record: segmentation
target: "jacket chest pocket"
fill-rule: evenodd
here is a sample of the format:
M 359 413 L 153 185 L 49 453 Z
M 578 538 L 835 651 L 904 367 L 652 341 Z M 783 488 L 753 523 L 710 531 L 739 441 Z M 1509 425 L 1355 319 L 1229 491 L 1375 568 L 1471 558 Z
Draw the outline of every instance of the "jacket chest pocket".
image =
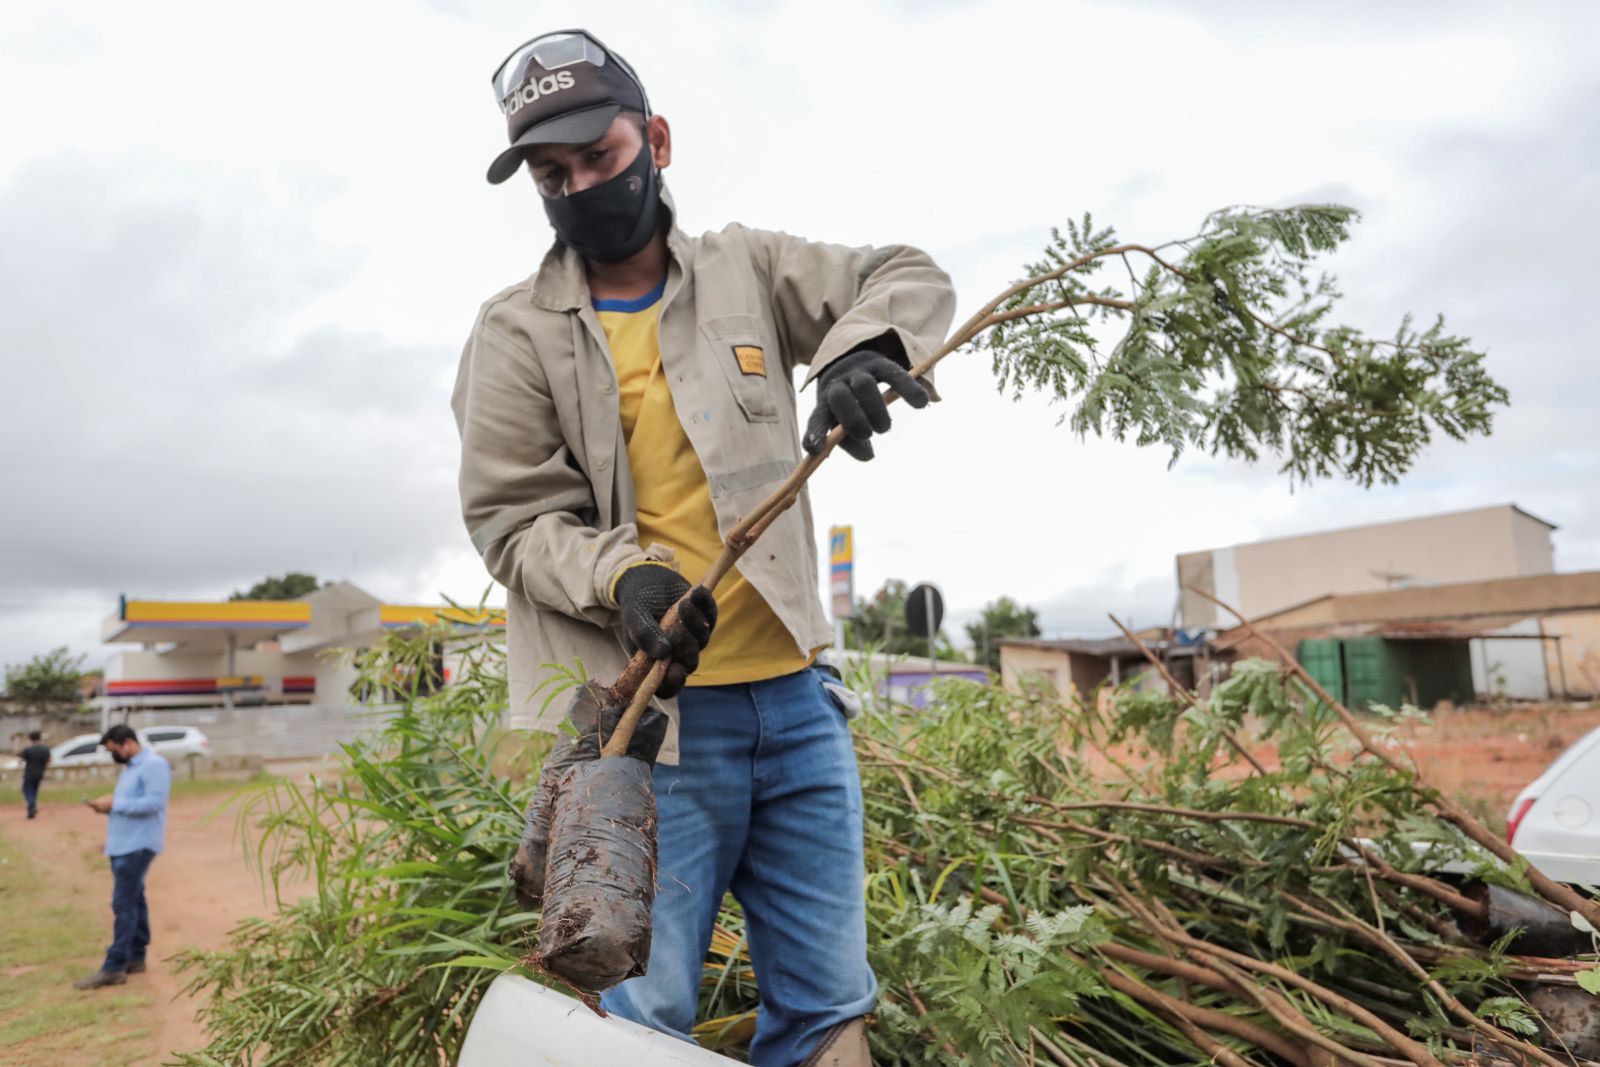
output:
M 782 360 L 767 340 L 761 319 L 750 315 L 728 315 L 708 319 L 701 323 L 701 330 L 710 355 L 720 368 L 739 407 L 749 422 L 777 422 L 779 415 L 776 396 L 770 375 L 782 373 Z

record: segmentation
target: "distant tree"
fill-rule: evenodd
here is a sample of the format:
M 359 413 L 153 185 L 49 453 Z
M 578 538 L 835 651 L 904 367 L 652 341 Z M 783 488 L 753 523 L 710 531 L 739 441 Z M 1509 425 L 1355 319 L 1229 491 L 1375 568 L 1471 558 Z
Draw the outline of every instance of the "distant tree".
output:
M 1019 604 L 1008 596 L 1002 596 L 985 606 L 979 621 L 965 625 L 965 630 L 974 648 L 973 660 L 984 663 L 992 671 L 999 671 L 999 639 L 1006 637 L 1037 637 L 1041 635 L 1036 610 Z
M 65 645 L 42 655 L 37 655 L 23 665 L 7 665 L 5 672 L 6 693 L 10 699 L 30 708 L 37 708 L 54 703 L 78 704 L 81 700 L 80 688 L 84 655 L 73 657 Z
M 856 649 L 872 646 L 892 655 L 926 656 L 928 651 L 927 635 L 910 633 L 905 622 L 906 601 L 911 587 L 901 580 L 889 579 L 871 599 L 857 599 L 856 617 L 845 621 L 845 647 Z M 942 660 L 961 660 L 961 656 L 955 649 L 941 627 L 935 642 L 935 656 Z
M 231 601 L 254 600 L 297 600 L 319 589 L 319 580 L 313 575 L 300 572 L 290 572 L 281 577 L 266 577 L 244 592 L 235 591 L 228 597 Z

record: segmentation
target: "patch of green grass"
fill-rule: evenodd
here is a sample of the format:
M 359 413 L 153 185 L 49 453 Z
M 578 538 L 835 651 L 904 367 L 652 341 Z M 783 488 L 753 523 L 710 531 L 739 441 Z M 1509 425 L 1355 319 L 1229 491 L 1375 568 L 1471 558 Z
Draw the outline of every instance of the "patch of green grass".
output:
M 271 785 L 281 780 L 269 772 L 262 771 L 247 779 L 223 777 L 206 777 L 191 779 L 184 777 L 182 768 L 175 768 L 171 794 L 172 799 L 213 796 L 222 797 Z M 64 780 L 47 779 L 42 786 L 40 804 L 79 804 L 89 799 L 110 793 L 115 786 L 115 776 L 108 775 L 104 778 Z M 0 805 L 22 805 L 20 784 L 14 781 L 0 787 Z
M 155 1055 L 153 995 L 137 985 L 82 993 L 72 988 L 72 981 L 84 975 L 104 951 L 104 924 L 76 902 L 63 902 L 12 842 L 0 835 L 0 982 L 0 1049 L 4 1049 L 5 1062 L 23 1067 L 67 1067 L 82 1064 L 124 1065 L 148 1061 Z

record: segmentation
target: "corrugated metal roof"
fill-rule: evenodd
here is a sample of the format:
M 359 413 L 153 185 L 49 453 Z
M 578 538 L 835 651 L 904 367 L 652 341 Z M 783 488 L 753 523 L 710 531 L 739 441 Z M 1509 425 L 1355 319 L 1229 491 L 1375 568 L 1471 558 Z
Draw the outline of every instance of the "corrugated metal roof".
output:
M 1144 655 L 1138 645 L 1122 636 L 1102 639 L 1001 638 L 996 643 L 1001 646 L 1027 647 L 1073 654 L 1109 657 L 1115 656 L 1132 657 Z M 1169 647 L 1165 641 L 1146 641 L 1144 647 L 1170 657 L 1175 656 L 1180 657 L 1195 655 L 1198 645 L 1173 645 Z
M 1539 639 L 1541 635 L 1507 634 L 1498 632 L 1530 617 L 1527 613 L 1459 619 L 1398 620 L 1345 623 L 1308 624 L 1277 630 L 1268 624 L 1258 624 L 1261 630 L 1270 634 L 1292 634 L 1296 639 L 1308 637 L 1379 637 L 1392 640 L 1437 640 L 1464 641 L 1480 638 Z M 1213 643 L 1214 648 L 1224 652 L 1250 638 L 1244 627 L 1237 627 L 1217 636 Z

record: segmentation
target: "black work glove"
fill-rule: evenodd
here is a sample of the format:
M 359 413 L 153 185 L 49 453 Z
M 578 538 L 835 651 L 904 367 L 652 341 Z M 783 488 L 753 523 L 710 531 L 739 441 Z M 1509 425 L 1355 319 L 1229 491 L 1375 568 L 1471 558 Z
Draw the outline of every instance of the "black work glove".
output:
M 651 564 L 632 567 L 624 572 L 616 585 L 616 595 L 622 615 L 622 627 L 625 644 L 629 651 L 642 650 L 653 660 L 669 660 L 664 679 L 656 692 L 662 698 L 675 696 L 698 665 L 700 653 L 709 641 L 717 619 L 717 606 L 709 590 L 695 586 L 692 592 L 689 582 L 669 567 Z M 664 631 L 659 621 L 687 592 L 691 595 L 679 608 L 676 624 Z
M 929 398 L 926 390 L 900 363 L 872 349 L 858 349 L 839 358 L 824 369 L 818 379 L 818 399 L 802 440 L 804 451 L 814 454 L 821 450 L 828 434 L 835 425 L 844 425 L 845 435 L 838 446 L 860 462 L 872 459 L 875 451 L 869 439 L 873 433 L 884 433 L 890 428 L 891 420 L 879 387 L 887 384 L 913 409 L 925 408 Z
M 599 758 L 603 742 L 614 730 L 627 708 L 598 683 L 591 681 L 579 688 L 568 709 L 566 724 L 542 767 L 536 789 L 526 813 L 522 838 L 507 871 L 522 909 L 531 911 L 541 905 L 545 878 L 549 831 L 561 782 L 573 766 Z M 647 706 L 629 742 L 628 755 L 653 765 L 666 733 L 668 719 L 654 704 Z

